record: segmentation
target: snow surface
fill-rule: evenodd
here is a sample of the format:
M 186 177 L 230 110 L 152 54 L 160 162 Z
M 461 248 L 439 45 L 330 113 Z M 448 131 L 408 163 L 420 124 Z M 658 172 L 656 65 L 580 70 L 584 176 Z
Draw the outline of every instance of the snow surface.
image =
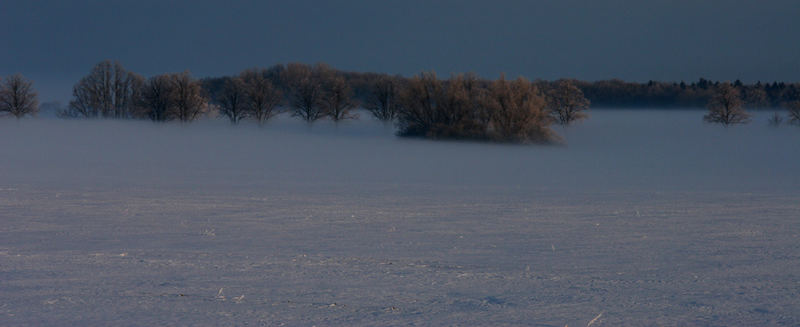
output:
M 368 119 L 336 125 L 324 122 L 310 126 L 285 117 L 260 128 L 252 123 L 233 127 L 220 120 L 188 124 L 108 121 L 0 120 L 0 326 L 98 325 L 217 325 L 272 326 L 381 325 L 584 326 L 600 314 L 591 326 L 800 325 L 800 127 L 767 127 L 768 112 L 757 113 L 752 124 L 727 128 L 702 123 L 702 110 L 593 110 L 589 120 L 560 132 L 564 146 L 529 146 L 433 141 L 395 138 L 393 128 Z

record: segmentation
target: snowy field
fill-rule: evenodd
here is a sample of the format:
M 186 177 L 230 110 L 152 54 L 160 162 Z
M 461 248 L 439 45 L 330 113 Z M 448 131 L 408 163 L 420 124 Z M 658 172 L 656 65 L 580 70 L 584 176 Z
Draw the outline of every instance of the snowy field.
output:
M 758 113 L 750 125 L 727 128 L 702 124 L 703 111 L 593 110 L 589 120 L 558 133 L 564 137 L 564 146 L 526 146 L 399 139 L 391 128 L 367 119 L 338 125 L 323 122 L 312 127 L 285 117 L 262 128 L 250 123 L 232 127 L 220 119 L 184 125 L 110 121 L 0 120 L 0 326 L 153 326 L 157 325 L 298 326 L 470 325 L 487 326 L 620 326 L 798 326 L 800 317 L 800 127 L 767 127 L 768 112 Z

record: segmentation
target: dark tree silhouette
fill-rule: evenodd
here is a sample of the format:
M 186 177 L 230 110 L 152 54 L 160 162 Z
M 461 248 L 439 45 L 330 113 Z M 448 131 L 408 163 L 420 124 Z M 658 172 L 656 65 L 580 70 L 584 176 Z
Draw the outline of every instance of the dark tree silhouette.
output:
M 251 69 L 240 74 L 240 77 L 243 82 L 245 97 L 245 106 L 249 116 L 253 117 L 260 124 L 262 124 L 274 116 L 280 113 L 278 106 L 282 100 L 282 93 L 273 84 L 267 76 L 278 76 L 278 72 L 261 69 Z
M 423 73 L 409 80 L 400 97 L 402 105 L 398 115 L 398 123 L 401 135 L 416 136 L 423 136 L 433 138 L 457 138 L 484 139 L 486 135 L 486 126 L 477 118 L 476 109 L 480 107 L 478 92 L 479 88 L 474 75 L 456 75 L 446 82 L 438 79 L 435 73 Z
M 588 116 L 583 111 L 588 109 L 590 102 L 584 96 L 583 92 L 570 80 L 561 80 L 547 93 L 547 104 L 556 122 L 564 126 L 568 126 L 574 122 L 580 120 L 584 119 Z
M 220 113 L 228 118 L 232 124 L 236 124 L 246 117 L 248 113 L 246 104 L 247 98 L 245 87 L 245 84 L 240 77 L 235 77 L 226 79 L 225 85 L 217 101 L 219 105 L 219 109 Z
M 399 102 L 397 98 L 398 94 L 398 84 L 395 79 L 388 76 L 383 75 L 372 81 L 367 99 L 363 104 L 364 108 L 368 110 L 375 118 L 385 122 L 390 122 L 395 119 L 399 110 Z
M 157 122 L 166 121 L 172 118 L 172 112 L 176 102 L 175 89 L 175 80 L 171 75 L 165 74 L 161 74 L 150 78 L 143 87 L 142 92 L 141 101 L 144 115 L 153 121 Z
M 0 113 L 4 112 L 14 116 L 18 119 L 27 115 L 31 115 L 35 116 L 38 111 L 38 104 L 37 93 L 33 90 L 32 83 L 19 74 L 16 74 L 9 77 L 0 83 Z
M 733 124 L 743 124 L 749 122 L 750 116 L 743 108 L 743 102 L 741 98 L 739 90 L 727 82 L 721 84 L 717 87 L 714 95 L 711 99 L 708 105 L 708 114 L 703 117 L 705 121 L 711 123 L 718 123 L 727 126 Z
M 323 91 L 321 102 L 323 110 L 331 120 L 336 122 L 347 119 L 355 119 L 359 116 L 351 111 L 356 105 L 352 98 L 352 90 L 343 77 L 338 75 L 335 71 L 330 70 L 321 72 Z
M 131 118 L 137 116 L 138 112 L 136 107 L 137 99 L 144 83 L 144 78 L 123 68 L 121 64 L 107 60 L 97 64 L 88 75 L 82 78 L 73 88 L 73 99 L 65 112 L 61 113 L 62 116 L 92 118 L 102 117 L 107 118 Z
M 188 71 L 182 73 L 169 75 L 172 80 L 171 86 L 175 89 L 170 93 L 173 97 L 173 104 L 174 106 L 170 115 L 183 122 L 193 121 L 206 111 L 208 107 L 208 100 L 203 94 L 203 90 L 199 81 L 195 80 Z
M 284 73 L 284 77 L 288 86 L 288 97 L 289 103 L 292 108 L 292 116 L 299 117 L 305 121 L 310 123 L 326 116 L 327 114 L 322 105 L 323 89 L 320 73 L 329 68 L 322 64 L 318 64 L 313 68 L 305 64 L 291 63 L 287 67 Z
M 398 123 L 401 135 L 418 136 L 434 136 L 433 131 L 439 120 L 439 99 L 443 96 L 444 88 L 442 83 L 437 77 L 435 73 L 432 72 L 428 73 L 422 73 L 414 77 L 409 80 L 406 87 L 401 94 L 402 109 L 398 114 Z

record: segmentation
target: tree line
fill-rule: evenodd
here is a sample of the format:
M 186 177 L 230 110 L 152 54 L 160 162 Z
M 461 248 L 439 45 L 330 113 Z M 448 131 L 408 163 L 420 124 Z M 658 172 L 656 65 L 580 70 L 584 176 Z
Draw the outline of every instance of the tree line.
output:
M 780 105 L 789 108 L 788 122 L 800 124 L 800 87 L 796 84 L 775 83 L 746 85 L 740 82 L 712 82 L 704 79 L 692 84 L 652 82 L 644 84 L 623 82 L 619 80 L 588 82 L 566 79 L 551 81 L 500 78 L 493 80 L 481 78 L 474 74 L 458 74 L 444 80 L 431 71 L 411 77 L 372 73 L 343 72 L 324 64 L 311 65 L 298 63 L 246 70 L 234 76 L 197 79 L 188 72 L 161 74 L 147 78 L 127 70 L 118 62 L 102 61 L 73 86 L 73 99 L 57 115 L 66 118 L 147 119 L 158 122 L 175 120 L 189 122 L 206 115 L 219 115 L 236 124 L 244 120 L 252 120 L 262 125 L 284 111 L 310 124 L 321 119 L 336 121 L 359 118 L 355 108 L 362 108 L 376 119 L 397 125 L 400 136 L 526 142 L 550 142 L 558 139 L 550 126 L 557 124 L 566 126 L 585 118 L 589 105 L 628 106 L 638 105 L 659 106 L 708 106 L 704 121 L 726 125 L 749 122 L 749 114 L 743 109 Z M 37 113 L 38 103 L 31 83 L 19 74 L 0 80 L 0 111 L 19 118 Z M 776 115 L 770 122 L 780 124 L 784 118 Z
M 587 98 L 591 100 L 595 107 L 685 107 L 704 107 L 726 82 L 712 81 L 702 78 L 697 81 L 688 83 L 683 81 L 669 83 L 665 82 L 651 81 L 644 83 L 635 83 L 618 80 L 608 80 L 592 82 L 576 81 L 577 85 L 582 89 Z M 779 82 L 746 84 L 737 80 L 729 84 L 739 91 L 744 106 L 755 109 L 782 107 L 800 97 L 800 83 L 789 83 Z
M 322 119 L 337 121 L 359 118 L 356 109 L 360 107 L 381 121 L 397 124 L 403 136 L 524 142 L 549 142 L 556 138 L 549 126 L 554 123 L 565 125 L 584 118 L 590 103 L 572 81 L 564 80 L 545 86 L 522 79 L 508 81 L 503 77 L 493 81 L 479 78 L 473 74 L 454 75 L 449 79 L 440 79 L 433 73 L 423 73 L 410 78 L 380 74 L 363 74 L 343 72 L 324 64 L 311 65 L 294 63 L 244 71 L 237 75 L 214 78 L 196 79 L 188 72 L 156 75 L 147 79 L 126 69 L 116 62 L 105 61 L 98 64 L 73 87 L 73 99 L 67 108 L 59 113 L 60 117 L 78 118 L 149 119 L 153 121 L 191 121 L 207 114 L 217 114 L 236 124 L 244 120 L 253 120 L 261 124 L 284 112 L 309 123 Z

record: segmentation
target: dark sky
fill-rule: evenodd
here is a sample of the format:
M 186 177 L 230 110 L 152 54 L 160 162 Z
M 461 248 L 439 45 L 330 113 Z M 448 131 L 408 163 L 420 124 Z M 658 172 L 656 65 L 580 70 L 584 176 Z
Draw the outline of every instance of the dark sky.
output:
M 154 1 L 64 1 L 4 0 L 0 2 L 0 77 L 19 72 L 34 80 L 44 100 L 69 98 L 71 85 L 101 59 L 116 59 L 132 70 L 144 75 L 189 70 L 199 77 L 232 74 L 245 68 L 297 61 L 310 63 L 326 62 L 340 69 L 359 71 L 373 71 L 411 75 L 427 69 L 446 75 L 455 72 L 473 71 L 490 78 L 504 71 L 510 76 L 551 79 L 570 77 L 588 80 L 618 78 L 637 81 L 656 80 L 738 79 L 800 81 L 800 0 L 722 1 L 713 0 L 549 1 L 497 1 L 475 0 L 443 1 L 236 1 L 232 0 Z

